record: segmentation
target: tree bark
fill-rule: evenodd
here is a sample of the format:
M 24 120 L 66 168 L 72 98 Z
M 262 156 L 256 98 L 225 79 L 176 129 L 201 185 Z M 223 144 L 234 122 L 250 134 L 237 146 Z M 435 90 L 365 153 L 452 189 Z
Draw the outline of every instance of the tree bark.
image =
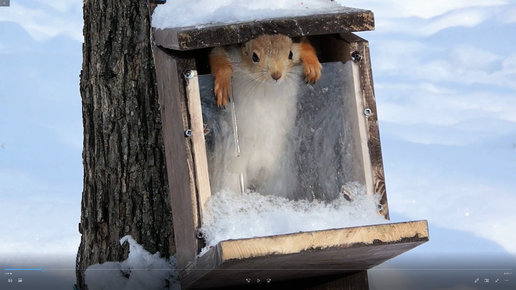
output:
M 166 170 L 154 65 L 150 39 L 149 4 L 145 1 L 86 0 L 83 7 L 84 23 L 83 65 L 80 80 L 84 134 L 83 155 L 84 179 L 79 230 L 82 235 L 77 257 L 77 283 L 80 289 L 86 289 L 84 271 L 91 265 L 108 261 L 121 261 L 127 258 L 128 246 L 121 247 L 118 240 L 126 235 L 130 235 L 149 252 L 154 253 L 158 250 L 166 259 L 175 253 L 174 236 Z

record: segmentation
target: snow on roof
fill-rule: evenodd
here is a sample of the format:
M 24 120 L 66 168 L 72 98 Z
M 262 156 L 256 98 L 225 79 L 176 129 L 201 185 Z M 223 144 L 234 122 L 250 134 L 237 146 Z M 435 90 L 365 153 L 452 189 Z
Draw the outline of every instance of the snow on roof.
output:
M 193 0 L 186 2 L 182 0 L 168 0 L 166 4 L 158 5 L 153 14 L 152 21 L 152 26 L 159 29 L 193 26 L 201 26 L 213 23 L 230 23 L 241 22 L 280 17 L 305 16 L 323 12 L 327 13 L 331 13 L 336 10 L 343 7 L 339 2 L 344 2 L 344 0 L 238 0 Z

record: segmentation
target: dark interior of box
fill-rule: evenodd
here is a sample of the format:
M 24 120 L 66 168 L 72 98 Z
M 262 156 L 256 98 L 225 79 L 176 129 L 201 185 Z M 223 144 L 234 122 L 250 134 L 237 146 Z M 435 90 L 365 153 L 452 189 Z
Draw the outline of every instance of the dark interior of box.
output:
M 330 35 L 310 36 L 307 38 L 310 43 L 316 50 L 320 62 L 322 63 L 340 61 L 346 61 L 351 60 L 351 54 L 349 44 L 337 34 Z M 204 49 L 199 49 L 186 52 L 178 52 L 180 53 L 189 54 L 189 56 L 195 58 L 197 70 L 199 75 L 210 74 L 209 58 L 208 55 L 212 48 L 208 48 Z M 299 41 L 299 38 L 294 38 L 294 41 Z

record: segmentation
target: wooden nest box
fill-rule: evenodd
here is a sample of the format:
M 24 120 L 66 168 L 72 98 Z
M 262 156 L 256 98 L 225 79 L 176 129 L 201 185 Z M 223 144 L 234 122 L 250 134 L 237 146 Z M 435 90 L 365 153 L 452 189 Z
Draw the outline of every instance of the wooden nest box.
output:
M 189 27 L 154 30 L 154 51 L 172 210 L 180 281 L 183 289 L 211 289 L 260 283 L 284 286 L 306 278 L 296 289 L 304 289 L 317 281 L 321 283 L 357 273 L 362 274 L 354 289 L 367 289 L 367 270 L 419 245 L 429 240 L 427 221 L 395 223 L 297 233 L 274 236 L 222 241 L 199 257 L 205 241 L 196 234 L 201 226 L 206 203 L 215 191 L 210 182 L 210 157 L 217 128 L 217 120 L 224 111 L 215 106 L 213 93 L 213 77 L 210 73 L 208 59 L 210 49 L 217 46 L 241 44 L 264 34 L 282 34 L 291 37 L 306 37 L 315 48 L 323 69 L 322 77 L 317 83 L 300 92 L 297 121 L 304 124 L 295 142 L 303 144 L 295 155 L 298 161 L 298 168 L 293 171 L 299 181 L 298 187 L 309 192 L 309 196 L 293 196 L 297 198 L 331 200 L 344 182 L 356 181 L 365 186 L 367 193 L 382 195 L 377 213 L 389 219 L 387 199 L 385 188 L 377 115 L 368 42 L 352 32 L 374 30 L 374 21 L 372 11 L 344 8 L 330 13 L 299 17 L 271 19 L 225 25 L 211 24 L 199 27 Z M 329 162 L 318 162 L 320 150 L 313 145 L 315 137 L 329 144 Z M 325 119 L 329 114 L 333 117 L 332 122 Z

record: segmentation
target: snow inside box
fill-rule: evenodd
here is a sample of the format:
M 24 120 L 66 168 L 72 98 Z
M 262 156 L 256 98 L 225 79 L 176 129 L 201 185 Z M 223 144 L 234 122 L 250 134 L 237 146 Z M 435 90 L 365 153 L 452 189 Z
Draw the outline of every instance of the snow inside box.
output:
M 252 237 L 383 223 L 388 221 L 379 212 L 382 207 L 380 194 L 375 193 L 372 182 L 372 172 L 367 149 L 364 108 L 357 88 L 358 67 L 351 61 L 344 63 L 340 62 L 324 63 L 322 78 L 313 85 L 306 85 L 301 78 L 290 86 L 297 88 L 297 98 L 288 101 L 294 104 L 287 104 L 277 99 L 285 96 L 272 95 L 271 99 L 252 101 L 239 105 L 239 91 L 235 89 L 233 101 L 222 110 L 217 107 L 213 93 L 213 77 L 209 75 L 199 76 L 211 193 L 203 218 L 202 234 L 208 246 L 213 246 L 222 240 Z M 252 88 L 243 88 L 244 93 L 257 87 L 251 83 Z M 262 97 L 259 92 L 251 97 Z M 246 111 L 239 115 L 239 109 Z M 292 117 L 290 123 L 284 120 Z
M 389 218 L 368 43 L 351 32 L 373 29 L 372 12 L 365 10 L 341 8 L 330 13 L 225 24 L 210 24 L 176 28 L 154 29 L 157 82 L 162 114 L 163 130 L 178 263 L 181 284 L 184 289 L 201 289 L 245 285 L 247 277 L 252 274 L 280 281 L 353 272 L 369 269 L 429 240 L 427 222 L 388 223 Z M 254 87 L 233 88 L 234 98 L 222 109 L 216 107 L 212 80 L 207 59 L 211 47 L 223 45 L 237 45 L 261 35 L 277 33 L 297 37 L 306 36 L 316 50 L 323 66 L 322 77 L 313 86 L 303 83 L 301 68 L 296 68 L 298 79 L 292 81 L 292 87 L 297 91 L 294 99 L 283 102 L 273 98 L 261 101 L 249 99 L 246 105 L 236 98 Z M 257 132 L 251 141 L 248 132 Z

